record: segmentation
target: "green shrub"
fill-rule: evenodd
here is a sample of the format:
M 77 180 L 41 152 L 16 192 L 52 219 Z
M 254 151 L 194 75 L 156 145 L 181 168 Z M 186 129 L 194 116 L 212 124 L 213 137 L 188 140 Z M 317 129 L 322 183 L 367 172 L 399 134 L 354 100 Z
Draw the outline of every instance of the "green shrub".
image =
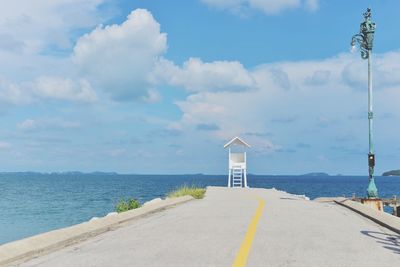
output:
M 197 199 L 201 199 L 204 197 L 206 190 L 205 188 L 197 187 L 193 185 L 191 186 L 183 185 L 183 186 L 167 194 L 167 197 L 172 198 L 174 198 L 189 195 Z
M 134 199 L 129 199 L 128 204 L 129 210 L 131 209 L 135 209 L 140 207 L 141 205 L 138 200 Z
M 138 208 L 141 206 L 140 202 L 136 199 L 131 199 L 133 198 L 127 200 L 129 201 L 124 200 L 126 199 L 121 199 L 117 204 L 115 207 L 116 212 L 120 213 L 123 212 L 134 209 Z

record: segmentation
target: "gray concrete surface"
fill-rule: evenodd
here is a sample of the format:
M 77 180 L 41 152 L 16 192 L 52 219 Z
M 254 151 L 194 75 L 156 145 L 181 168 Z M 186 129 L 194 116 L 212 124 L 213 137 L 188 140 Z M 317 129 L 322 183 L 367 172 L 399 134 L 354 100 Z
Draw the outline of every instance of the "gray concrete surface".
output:
M 153 213 L 164 210 L 189 201 L 194 199 L 190 196 L 185 196 L 178 198 L 168 199 L 161 201 L 153 201 L 152 203 L 148 203 L 139 209 L 132 210 L 122 213 L 100 218 L 69 227 L 56 230 L 34 236 L 5 244 L 0 246 L 0 266 L 13 265 L 39 255 L 46 254 L 50 252 L 84 240 L 108 231 L 122 226 L 131 221 Z
M 400 236 L 348 209 L 333 203 L 308 201 L 280 191 L 263 189 L 232 189 L 210 187 L 205 199 L 184 204 L 132 222 L 121 228 L 100 235 L 83 242 L 22 264 L 24 266 L 231 266 L 239 249 L 250 222 L 258 206 L 258 197 L 267 201 L 261 217 L 246 266 L 297 266 L 317 267 L 340 266 L 389 266 L 400 266 Z
M 396 217 L 384 212 L 373 209 L 359 202 L 353 201 L 350 199 L 335 199 L 334 202 L 350 209 L 364 216 L 389 229 L 398 234 L 400 234 L 400 218 Z

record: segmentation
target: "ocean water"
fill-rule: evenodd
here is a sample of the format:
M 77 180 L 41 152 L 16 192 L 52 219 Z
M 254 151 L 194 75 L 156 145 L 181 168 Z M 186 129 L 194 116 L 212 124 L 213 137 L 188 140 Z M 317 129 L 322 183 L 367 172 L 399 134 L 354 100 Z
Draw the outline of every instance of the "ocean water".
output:
M 227 180 L 226 175 L 129 175 L 87 174 L 56 174 L 13 173 L 9 174 L 0 174 L 0 244 L 56 229 L 87 221 L 93 217 L 101 217 L 114 210 L 114 206 L 120 199 L 133 197 L 139 199 L 142 203 L 157 197 L 164 197 L 167 193 L 183 184 L 205 186 L 211 185 L 218 186 L 226 186 Z M 364 196 L 368 181 L 367 176 L 331 176 L 327 177 L 307 176 L 287 176 L 249 175 L 248 180 L 249 187 L 274 188 L 296 194 L 308 196 L 312 199 L 322 196 L 350 196 L 355 193 L 359 196 Z M 400 196 L 400 177 L 376 177 L 376 183 L 381 197 Z

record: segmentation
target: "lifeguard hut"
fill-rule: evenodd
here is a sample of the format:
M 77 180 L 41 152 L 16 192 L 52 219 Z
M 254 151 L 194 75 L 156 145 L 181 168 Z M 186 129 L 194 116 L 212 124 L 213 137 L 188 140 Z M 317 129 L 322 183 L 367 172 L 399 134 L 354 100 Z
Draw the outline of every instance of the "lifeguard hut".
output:
M 228 183 L 228 187 L 247 187 L 247 174 L 246 157 L 246 153 L 245 149 L 251 146 L 238 137 L 235 137 L 224 146 L 224 148 L 229 148 L 229 168 Z

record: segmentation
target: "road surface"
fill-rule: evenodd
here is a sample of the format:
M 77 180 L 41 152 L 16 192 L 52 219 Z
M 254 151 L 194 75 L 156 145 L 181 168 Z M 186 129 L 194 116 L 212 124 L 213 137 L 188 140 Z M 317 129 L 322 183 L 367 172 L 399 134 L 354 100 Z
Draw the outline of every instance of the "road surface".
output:
M 195 200 L 132 222 L 123 227 L 41 257 L 32 260 L 21 265 L 26 266 L 148 266 L 288 266 L 324 267 L 333 266 L 372 266 L 389 267 L 400 266 L 400 236 L 345 208 L 332 203 L 318 203 L 272 189 L 236 189 L 210 187 L 203 200 Z

